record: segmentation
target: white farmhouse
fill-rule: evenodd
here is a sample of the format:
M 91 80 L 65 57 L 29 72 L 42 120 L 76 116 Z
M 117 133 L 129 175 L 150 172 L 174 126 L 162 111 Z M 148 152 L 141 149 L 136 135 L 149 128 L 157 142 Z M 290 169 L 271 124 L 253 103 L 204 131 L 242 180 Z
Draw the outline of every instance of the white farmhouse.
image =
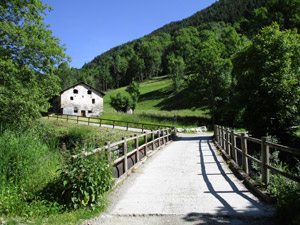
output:
M 82 82 L 60 91 L 60 95 L 52 99 L 52 107 L 48 112 L 61 113 L 66 115 L 85 116 L 83 117 L 97 116 L 103 112 L 103 101 L 104 93 L 97 90 L 91 86 Z

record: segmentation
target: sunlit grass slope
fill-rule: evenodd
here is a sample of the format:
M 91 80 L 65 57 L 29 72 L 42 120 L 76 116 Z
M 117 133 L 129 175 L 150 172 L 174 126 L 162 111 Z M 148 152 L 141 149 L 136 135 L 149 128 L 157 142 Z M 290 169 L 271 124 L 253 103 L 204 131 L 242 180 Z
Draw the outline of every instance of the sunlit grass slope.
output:
M 164 124 L 173 126 L 174 122 L 174 115 L 177 115 L 177 120 L 176 125 L 183 127 L 193 127 L 208 124 L 210 118 L 208 114 L 208 110 L 204 107 L 196 109 L 193 104 L 189 99 L 188 92 L 187 90 L 178 93 L 174 93 L 172 89 L 172 79 L 168 76 L 162 76 L 153 78 L 144 82 L 140 83 L 140 89 L 141 95 L 135 111 L 133 115 L 122 113 L 117 113 L 110 105 L 110 97 L 114 96 L 118 93 L 129 96 L 129 94 L 125 91 L 127 87 L 124 87 L 108 92 L 104 99 L 104 113 L 100 118 L 105 118 L 138 122 Z

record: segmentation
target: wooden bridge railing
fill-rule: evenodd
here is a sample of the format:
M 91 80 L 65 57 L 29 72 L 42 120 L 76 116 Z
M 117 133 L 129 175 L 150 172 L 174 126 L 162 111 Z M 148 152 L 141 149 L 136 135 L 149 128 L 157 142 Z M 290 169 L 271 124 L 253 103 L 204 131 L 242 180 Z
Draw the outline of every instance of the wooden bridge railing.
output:
M 300 177 L 287 173 L 275 167 L 270 164 L 270 149 L 277 150 L 293 154 L 294 155 L 300 155 L 300 149 L 297 149 L 269 142 L 265 136 L 260 139 L 258 139 L 251 137 L 244 133 L 236 133 L 222 126 L 216 125 L 214 127 L 214 132 L 215 142 L 225 155 L 226 154 L 229 158 L 233 159 L 236 164 L 240 165 L 238 158 L 238 153 L 240 153 L 242 158 L 241 162 L 243 170 L 245 173 L 249 174 L 249 167 L 248 160 L 251 160 L 261 166 L 262 182 L 265 184 L 269 184 L 270 180 L 270 171 L 279 174 L 299 183 L 300 181 Z M 248 142 L 255 143 L 260 145 L 261 154 L 261 158 L 258 159 L 248 153 Z M 238 147 L 237 142 L 238 138 L 240 143 L 240 148 Z
M 89 117 L 85 117 L 73 115 L 68 115 L 56 113 L 48 113 L 48 119 L 52 118 L 59 119 L 64 119 L 67 121 L 76 121 L 76 123 L 83 122 L 88 123 L 88 125 L 92 124 L 96 124 L 100 126 L 100 127 L 104 124 L 108 125 L 112 125 L 113 129 L 116 126 L 122 127 L 126 127 L 126 131 L 130 128 L 137 128 L 142 129 L 142 132 L 149 127 L 157 129 L 164 128 L 169 128 L 174 129 L 173 127 L 169 126 L 162 125 L 156 124 L 143 123 L 124 121 L 99 118 Z
M 108 142 L 106 145 L 100 148 L 97 148 L 89 152 L 83 152 L 79 154 L 71 156 L 74 158 L 81 157 L 87 157 L 91 155 L 102 151 L 106 151 L 108 156 L 109 161 L 113 160 L 113 165 L 114 169 L 113 172 L 115 179 L 123 175 L 123 174 L 127 174 L 130 168 L 140 161 L 145 157 L 147 157 L 150 152 L 168 143 L 172 140 L 172 131 L 169 127 L 164 129 L 161 129 L 149 132 L 145 132 L 139 135 L 135 134 L 135 136 L 130 138 L 124 137 L 121 141 L 113 143 Z M 128 142 L 134 141 L 134 149 L 128 152 L 129 149 Z M 119 155 L 119 153 L 122 155 L 115 159 L 114 155 Z M 118 154 L 114 154 L 117 150 Z M 121 149 L 118 147 L 121 146 Z

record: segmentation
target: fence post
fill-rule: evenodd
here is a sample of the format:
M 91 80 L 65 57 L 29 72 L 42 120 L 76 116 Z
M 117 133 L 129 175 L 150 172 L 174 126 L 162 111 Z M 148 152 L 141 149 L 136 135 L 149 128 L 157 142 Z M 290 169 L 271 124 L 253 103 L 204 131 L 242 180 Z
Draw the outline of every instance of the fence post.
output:
M 113 121 L 113 130 L 115 127 L 115 121 Z
M 154 136 L 154 132 L 155 131 L 151 130 L 152 144 L 152 148 L 153 152 L 155 149 Z
M 101 127 L 102 120 L 100 119 L 99 127 L 100 126 Z
M 129 125 L 128 121 L 127 124 L 127 130 L 128 132 Z
M 226 151 L 229 156 L 231 156 L 230 145 L 230 136 L 229 135 L 230 131 L 228 127 L 226 130 Z
M 79 122 L 79 116 L 77 116 L 77 125 Z
M 160 128 L 158 131 L 158 146 L 159 148 L 161 144 L 160 137 Z
M 221 126 L 221 148 L 224 149 L 224 128 L 225 127 Z
M 108 146 L 107 150 L 108 156 L 108 160 L 110 164 L 111 161 L 111 148 L 109 140 L 106 144 Z
M 214 134 L 215 140 L 216 142 L 218 137 L 217 132 L 217 125 L 214 125 Z
M 88 117 L 88 126 L 90 123 L 90 117 Z
M 68 122 L 68 117 L 69 115 L 67 113 L 67 120 Z
M 58 119 L 58 113 L 57 115 L 57 121 Z
M 144 124 L 142 124 L 142 132 L 144 132 Z
M 145 150 L 145 155 L 147 155 L 147 134 L 148 133 L 144 132 L 145 136 L 144 136 Z
M 128 169 L 128 165 L 127 154 L 127 142 L 126 137 L 123 137 L 122 140 L 124 141 L 123 144 L 123 148 L 124 162 L 124 173 L 126 173 Z
M 248 160 L 246 156 L 247 152 L 247 140 L 245 138 L 245 133 L 242 133 L 241 135 L 241 139 L 242 155 L 242 165 L 243 169 L 245 172 L 245 173 L 249 174 Z
M 266 145 L 266 141 L 267 139 L 266 137 L 262 137 L 261 142 L 261 154 L 262 158 L 261 159 L 262 163 L 261 168 L 262 178 L 262 182 L 267 185 L 268 183 L 269 185 L 270 176 L 270 172 L 266 165 L 269 165 L 269 146 Z
M 167 137 L 167 142 L 169 142 L 169 128 L 166 129 Z
M 231 132 L 231 140 L 232 146 L 231 144 L 232 148 L 232 152 L 234 161 L 237 162 L 238 158 L 237 157 L 236 142 L 236 139 L 235 134 L 233 129 Z
M 139 144 L 138 135 L 137 134 L 133 135 L 135 136 L 135 148 L 137 149 L 136 154 L 136 159 L 138 163 L 140 160 L 139 155 L 140 157 L 139 152 Z

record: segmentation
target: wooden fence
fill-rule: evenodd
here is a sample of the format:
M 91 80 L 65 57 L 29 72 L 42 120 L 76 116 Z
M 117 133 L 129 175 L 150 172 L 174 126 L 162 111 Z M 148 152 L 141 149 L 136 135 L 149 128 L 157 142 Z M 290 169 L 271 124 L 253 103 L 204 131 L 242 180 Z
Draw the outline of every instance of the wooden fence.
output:
M 83 152 L 77 155 L 73 155 L 73 158 L 82 157 L 82 156 L 86 157 L 93 154 L 98 153 L 96 152 L 106 151 L 108 156 L 109 161 L 113 160 L 113 174 L 116 179 L 124 174 L 127 174 L 131 167 L 140 161 L 145 157 L 152 151 L 168 143 L 172 140 L 172 131 L 169 127 L 164 129 L 161 129 L 149 132 L 145 132 L 140 135 L 135 134 L 135 136 L 127 139 L 125 136 L 122 141 L 117 142 L 113 143 L 108 142 L 105 146 L 95 149 L 90 152 Z M 129 148 L 128 143 L 134 141 L 134 149 L 128 152 Z M 122 155 L 116 158 L 115 155 Z
M 225 154 L 230 158 L 233 159 L 236 164 L 240 165 L 238 158 L 239 154 L 241 154 L 241 165 L 245 173 L 249 174 L 249 167 L 248 160 L 251 160 L 261 166 L 262 182 L 265 184 L 269 184 L 270 180 L 270 171 L 279 174 L 299 183 L 300 181 L 300 177 L 287 173 L 275 167 L 270 164 L 270 150 L 277 150 L 293 154 L 294 155 L 300 155 L 300 149 L 297 149 L 269 142 L 266 137 L 262 137 L 261 139 L 257 139 L 249 136 L 244 133 L 239 134 L 229 130 L 229 129 L 222 126 L 214 125 L 214 133 L 215 141 L 218 146 L 222 151 Z M 248 153 L 249 151 L 248 147 L 250 143 L 254 143 L 260 145 L 261 157 L 262 158 L 258 159 Z M 237 144 L 238 140 L 240 143 L 240 149 Z
M 114 128 L 117 126 L 121 127 L 125 127 L 127 131 L 130 128 L 137 128 L 142 129 L 142 132 L 146 129 L 148 128 L 156 130 L 162 128 L 170 128 L 175 129 L 172 127 L 163 125 L 155 124 L 141 123 L 124 121 L 116 120 L 106 119 L 91 117 L 84 117 L 72 115 L 68 115 L 55 113 L 48 113 L 48 119 L 52 118 L 59 119 L 64 119 L 67 121 L 74 121 L 78 124 L 80 122 L 84 122 L 88 124 L 88 125 L 92 124 L 96 124 L 100 126 L 100 128 L 103 124 L 110 125 Z

